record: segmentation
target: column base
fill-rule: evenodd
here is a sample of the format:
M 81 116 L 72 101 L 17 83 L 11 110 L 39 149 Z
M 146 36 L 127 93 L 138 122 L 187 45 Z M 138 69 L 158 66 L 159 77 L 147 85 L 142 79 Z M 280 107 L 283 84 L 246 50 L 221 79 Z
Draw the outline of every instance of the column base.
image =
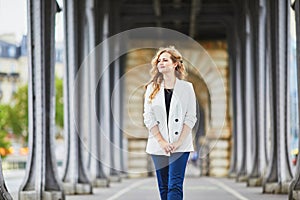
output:
M 292 199 L 288 199 L 291 200 L 299 200 L 300 198 L 300 191 L 296 190 L 298 191 L 293 191 L 292 194 Z
M 110 176 L 109 177 L 109 181 L 112 182 L 121 182 L 121 177 L 118 175 L 112 175 Z
M 249 178 L 247 182 L 247 186 L 250 187 L 257 187 L 262 186 L 262 178 L 260 177 L 258 178 Z
M 105 178 L 100 178 L 102 179 L 98 178 L 94 180 L 93 179 L 92 183 L 94 187 L 109 187 L 110 183 L 110 180 L 109 180 Z
M 126 173 L 121 173 L 118 175 L 122 178 L 120 179 L 128 178 L 128 174 Z
M 288 194 L 289 193 L 289 189 L 291 182 L 284 182 L 283 184 L 282 182 L 281 189 L 281 193 L 284 194 Z
M 42 195 L 43 200 L 64 200 L 64 196 L 63 192 L 59 191 L 54 191 L 48 192 L 50 191 L 44 191 Z M 36 194 L 37 195 L 35 191 L 21 191 L 19 194 L 19 196 L 20 200 L 36 200 L 37 198 Z
M 1 187 L 0 186 L 1 195 L 3 199 L 4 200 L 13 200 L 12 196 L 4 189 Z M 1 162 L 0 164 L 1 166 Z
M 92 194 L 92 186 L 89 184 L 81 184 L 77 183 L 75 187 L 76 187 L 76 194 Z
M 249 178 L 248 177 L 247 175 L 240 175 L 242 176 L 237 176 L 236 178 L 237 182 L 247 182 Z
M 66 195 L 81 194 L 92 194 L 92 186 L 89 184 L 75 183 L 77 184 L 69 183 L 63 183 L 64 192 Z
M 229 173 L 228 176 L 228 178 L 237 178 L 237 177 L 236 173 Z
M 284 194 L 288 194 L 289 192 L 289 190 L 290 182 L 285 182 L 281 184 L 279 184 L 276 182 L 274 183 L 266 183 L 263 188 L 263 192 L 266 193 Z
M 274 183 L 265 183 L 265 185 L 263 187 L 263 193 L 279 194 L 281 191 L 281 186 L 276 182 Z

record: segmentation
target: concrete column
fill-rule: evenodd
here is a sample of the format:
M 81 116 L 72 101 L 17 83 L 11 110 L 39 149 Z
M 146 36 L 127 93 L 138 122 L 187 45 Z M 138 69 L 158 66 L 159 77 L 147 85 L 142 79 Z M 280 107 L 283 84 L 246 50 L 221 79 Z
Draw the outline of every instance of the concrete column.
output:
M 96 119 L 92 119 L 94 124 L 91 126 L 96 126 L 95 131 L 91 134 L 95 134 L 95 138 L 91 136 L 93 141 L 91 145 L 91 158 L 90 167 L 92 179 L 95 186 L 109 186 L 109 177 L 111 166 L 110 138 L 111 116 L 110 76 L 110 60 L 111 48 L 106 39 L 108 39 L 109 35 L 109 1 L 89 1 L 88 18 L 90 29 L 90 48 L 94 49 L 88 57 L 91 61 L 92 65 L 92 72 L 94 76 L 92 76 L 93 82 L 91 85 L 92 97 L 91 95 L 92 101 L 91 106 L 95 106 L 95 111 L 93 111 L 92 115 L 96 115 Z
M 300 198 L 300 168 L 298 167 L 297 166 L 296 171 L 291 184 L 289 188 L 289 200 L 293 200 L 295 199 L 299 200 Z M 300 0 L 295 0 L 293 7 L 295 11 L 296 28 L 296 32 L 297 38 L 296 37 L 297 43 L 297 61 L 300 61 Z M 297 70 L 298 68 L 297 74 L 298 80 L 300 79 L 300 62 L 297 62 Z M 298 83 L 298 104 L 300 101 L 300 92 L 299 94 L 300 88 L 300 80 Z M 298 153 L 297 162 L 298 166 L 300 162 L 300 157 Z M 298 137 L 298 149 L 300 146 L 300 137 Z M 298 106 L 298 114 L 300 111 L 300 106 Z
M 101 50 L 102 54 L 101 57 L 102 59 L 99 64 L 100 68 L 100 72 L 101 76 L 99 80 L 99 92 L 100 96 L 99 103 L 100 108 L 99 117 L 99 123 L 101 130 L 100 130 L 102 154 L 101 160 L 105 165 L 104 169 L 105 173 L 110 175 L 110 171 L 112 163 L 111 162 L 111 152 L 107 150 L 110 149 L 111 141 L 110 129 L 111 125 L 111 111 L 110 80 L 110 60 L 111 46 L 106 42 L 101 46 Z M 109 0 L 103 1 L 105 9 L 103 15 L 103 41 L 109 37 Z
M 122 134 L 124 134 L 123 129 L 124 131 L 124 120 L 123 116 L 124 116 L 123 112 L 124 108 L 124 103 L 123 105 L 124 99 L 125 83 L 124 79 L 120 79 L 120 86 L 121 86 L 119 90 L 120 105 L 119 113 L 120 120 L 119 121 L 119 138 L 120 152 L 119 150 L 120 156 L 119 166 L 120 165 L 121 176 L 127 177 L 127 158 L 126 160 L 127 152 L 127 148 L 128 150 L 127 143 L 127 138 Z M 120 76 L 121 78 L 124 74 L 125 68 L 125 60 L 122 56 L 120 59 L 120 69 L 119 67 L 120 72 Z
M 110 163 L 111 161 L 110 172 L 110 180 L 116 182 L 121 181 L 119 171 L 120 168 L 118 160 L 120 160 L 120 156 L 119 152 L 120 144 L 119 146 L 120 138 L 119 140 L 120 135 L 118 134 L 119 132 L 119 123 L 118 123 L 120 118 L 119 114 L 120 106 L 119 101 L 120 103 L 119 94 L 119 85 L 115 84 L 118 82 L 119 78 L 119 63 L 120 62 L 116 61 L 115 62 L 111 64 L 110 71 L 110 81 L 111 89 L 110 87 L 111 107 L 111 119 L 110 117 L 111 122 L 110 131 L 110 146 L 111 158 Z
M 256 97 L 254 91 L 254 77 L 253 42 L 254 37 L 253 32 L 253 25 L 252 27 L 253 22 L 251 17 L 250 4 L 254 2 L 244 1 L 244 22 L 245 24 L 243 37 L 244 37 L 243 47 L 244 55 L 243 61 L 245 69 L 245 88 L 244 86 L 245 94 L 245 98 L 244 102 L 245 108 L 245 121 L 244 132 L 246 135 L 246 165 L 245 170 L 246 174 L 240 176 L 239 179 L 241 181 L 248 181 L 252 169 L 255 164 L 257 157 L 257 149 L 258 137 L 255 128 L 255 123 L 254 119 L 255 113 L 255 106 L 256 108 L 255 99 Z
M 29 144 L 30 154 L 28 158 L 25 179 L 19 190 L 19 199 L 24 200 L 33 199 L 37 200 L 44 199 L 64 199 L 64 195 L 57 174 L 57 170 L 56 160 L 54 156 L 54 140 L 53 142 L 55 121 L 54 119 L 55 113 L 54 105 L 55 105 L 54 67 L 55 63 L 55 48 L 54 41 L 55 19 L 55 14 L 57 10 L 57 5 L 54 0 L 46 1 L 40 1 L 28 0 L 28 23 L 29 27 L 28 31 L 29 39 L 28 45 L 29 49 L 29 85 L 28 90 L 29 106 Z
M 267 1 L 267 33 L 266 32 L 267 36 L 266 35 L 267 41 L 266 47 L 267 67 L 266 65 L 267 71 L 266 79 L 267 81 L 266 86 L 267 91 L 265 92 L 267 93 L 266 100 L 268 106 L 267 109 L 268 113 L 267 114 L 268 118 L 267 123 L 270 123 L 270 130 L 266 130 L 269 132 L 270 142 L 270 155 L 268 156 L 267 171 L 263 181 L 263 187 L 265 187 L 266 183 L 271 182 L 275 182 L 275 184 L 278 180 L 278 173 L 277 162 L 278 158 L 277 153 L 277 141 L 275 133 L 272 126 L 273 126 L 273 98 L 276 98 L 273 93 L 272 87 L 273 89 L 272 72 L 272 66 L 271 62 L 272 58 L 271 53 L 271 39 L 269 38 L 272 33 L 273 35 L 271 28 L 271 12 L 270 1 Z
M 85 7 L 85 1 L 65 0 L 64 5 L 65 30 L 66 52 L 66 71 L 67 75 L 65 76 L 67 85 L 67 99 L 65 100 L 67 112 L 64 114 L 68 116 L 64 119 L 67 119 L 65 128 L 66 151 L 66 155 L 65 166 L 62 179 L 64 183 L 64 190 L 66 194 L 92 194 L 92 187 L 87 175 L 83 159 L 83 154 L 81 146 L 82 131 L 82 123 L 79 123 L 81 108 L 80 96 L 82 91 L 83 80 L 78 80 L 75 83 L 76 76 L 80 66 L 84 58 L 84 45 Z
M 229 65 L 230 83 L 230 87 L 232 96 L 231 101 L 231 106 L 233 111 L 232 126 L 232 138 L 231 157 L 229 173 L 228 172 L 229 177 L 234 178 L 236 177 L 237 167 L 237 153 L 238 149 L 237 146 L 238 140 L 237 142 L 238 118 L 237 113 L 238 107 L 237 102 L 238 104 L 237 83 L 237 68 L 239 67 L 237 63 L 237 60 L 240 55 L 237 51 L 237 47 L 238 41 L 236 38 L 238 37 L 237 33 L 236 24 L 232 24 L 232 25 L 228 27 L 227 34 L 228 40 L 227 38 L 229 57 Z M 233 34 L 232 35 L 232 30 L 234 30 Z
M 287 107 L 287 42 L 288 42 L 286 30 L 288 30 L 288 1 L 275 0 L 268 0 L 269 25 L 270 29 L 268 36 L 270 40 L 271 76 L 272 98 L 271 116 L 272 140 L 271 155 L 267 173 L 263 186 L 263 191 L 271 193 L 288 193 L 288 186 L 290 183 L 292 175 L 288 159 L 287 140 L 286 123 L 287 115 L 286 111 Z
M 253 39 L 252 37 L 253 51 L 253 75 L 254 73 L 253 79 L 254 97 L 253 101 L 255 104 L 255 115 L 253 121 L 255 125 L 255 130 L 253 133 L 253 140 L 254 148 L 253 146 L 252 165 L 251 170 L 249 176 L 248 182 L 248 186 L 258 186 L 262 185 L 262 176 L 266 161 L 265 155 L 260 152 L 264 152 L 265 129 L 264 129 L 266 121 L 264 116 L 266 112 L 264 99 L 265 95 L 265 35 L 266 30 L 265 5 L 265 0 L 258 0 L 253 3 L 249 3 L 252 21 Z
M 234 37 L 234 55 L 233 53 L 234 59 L 234 68 L 235 78 L 236 88 L 236 94 L 232 92 L 236 97 L 236 103 L 234 106 L 236 107 L 235 112 L 237 117 L 234 122 L 236 130 L 236 134 L 233 136 L 236 155 L 235 167 L 233 167 L 234 163 L 231 162 L 231 167 L 230 171 L 229 176 L 237 178 L 237 175 L 242 173 L 245 165 L 244 158 L 245 149 L 244 151 L 244 144 L 243 123 L 243 95 L 242 84 L 243 86 L 242 77 L 242 62 L 241 41 L 241 14 L 240 5 L 236 1 L 235 19 L 234 24 L 234 35 L 231 37 Z
M 125 91 L 124 84 L 124 77 L 122 77 L 122 58 L 120 57 L 114 61 L 113 65 L 113 81 L 112 88 L 113 92 L 112 97 L 112 113 L 113 119 L 112 117 L 113 133 L 114 137 L 113 141 L 114 163 L 117 175 L 115 178 L 120 181 L 122 177 L 126 177 L 127 173 L 125 167 L 125 159 L 124 157 L 128 152 L 127 148 L 124 148 L 124 139 L 127 140 L 123 136 L 123 109 L 124 105 L 123 100 L 124 99 L 123 94 L 124 89 Z M 115 55 L 120 55 L 119 52 L 121 48 L 121 41 L 119 41 L 115 47 L 114 51 Z
M 258 56 L 257 61 L 257 68 L 258 78 L 257 83 L 258 81 L 257 94 L 257 110 L 256 114 L 257 126 L 257 130 L 259 137 L 259 168 L 261 177 L 264 173 L 266 168 L 267 162 L 266 142 L 267 122 L 267 110 L 266 97 L 267 93 L 266 90 L 267 86 L 266 77 L 267 73 L 266 44 L 266 0 L 259 0 L 258 7 L 259 12 L 258 13 L 258 18 L 256 18 L 258 21 L 258 38 L 256 42 L 257 47 L 257 51 L 256 56 Z
M 91 113 L 96 113 L 95 116 L 91 114 L 91 124 L 90 141 L 91 141 L 90 145 L 89 163 L 88 167 L 90 171 L 90 174 L 93 186 L 98 187 L 108 187 L 109 185 L 108 174 L 104 172 L 103 165 L 101 161 L 101 155 L 104 153 L 101 141 L 101 128 L 99 124 L 100 119 L 100 100 L 101 94 L 99 90 L 99 86 L 97 89 L 99 79 L 98 74 L 100 74 L 100 67 L 102 67 L 101 61 L 103 60 L 103 55 L 99 55 L 95 56 L 93 54 L 88 58 L 90 66 L 89 68 L 90 84 L 90 107 L 92 107 L 92 103 L 95 102 L 95 111 L 91 110 Z M 87 18 L 89 30 L 89 51 L 100 51 L 99 47 L 96 47 L 103 41 L 103 35 L 104 13 L 103 15 L 105 9 L 102 1 L 93 0 L 89 0 L 87 8 Z
M 249 73 L 250 77 L 249 84 L 250 89 L 248 99 L 248 104 L 250 108 L 250 133 L 248 137 L 248 142 L 252 142 L 248 149 L 249 153 L 249 166 L 247 170 L 247 185 L 253 185 L 251 179 L 255 179 L 259 177 L 258 166 L 259 141 L 259 137 L 256 129 L 257 127 L 256 115 L 257 107 L 257 95 L 256 91 L 257 83 L 256 85 L 257 77 L 257 73 L 256 66 L 257 58 L 255 54 L 257 48 L 256 44 L 257 36 L 257 31 L 256 20 L 257 16 L 255 12 L 256 11 L 257 3 L 256 1 L 246 1 L 247 13 L 249 21 L 249 34 L 248 32 L 249 52 L 250 56 L 249 57 L 250 62 L 248 66 Z
M 111 119 L 110 128 L 110 148 L 111 156 L 110 181 L 121 181 L 120 172 L 120 164 L 119 160 L 121 159 L 120 148 L 120 122 L 121 118 L 120 113 L 120 85 L 119 81 L 121 77 L 120 76 L 120 59 L 116 59 L 110 66 L 110 92 L 111 104 L 110 121 Z M 109 17 L 110 17 L 109 21 L 110 36 L 118 33 L 120 29 L 120 12 L 119 8 L 120 4 L 118 1 L 112 1 L 110 4 L 110 8 Z M 119 55 L 119 45 L 111 47 L 110 51 L 111 55 Z
M 246 29 L 245 24 L 245 17 L 243 11 L 245 10 L 243 6 L 244 5 L 239 5 L 238 10 L 239 15 L 238 16 L 238 27 L 240 38 L 240 47 L 239 51 L 241 52 L 241 58 L 239 62 L 240 66 L 237 70 L 239 71 L 238 78 L 238 88 L 239 102 L 240 110 L 239 108 L 240 114 L 240 126 L 238 134 L 238 153 L 239 151 L 238 158 L 238 162 L 239 164 L 237 174 L 237 178 L 236 176 L 237 181 L 245 181 L 246 179 L 247 171 L 246 166 L 247 168 L 247 144 L 248 144 L 246 139 L 247 134 L 246 121 L 246 80 L 246 55 L 245 51 L 246 47 L 245 42 L 246 44 L 245 29 Z
M 4 200 L 12 200 L 12 198 L 7 189 L 5 183 L 2 171 L 3 171 L 2 168 L 2 160 L 0 156 L 0 198 Z

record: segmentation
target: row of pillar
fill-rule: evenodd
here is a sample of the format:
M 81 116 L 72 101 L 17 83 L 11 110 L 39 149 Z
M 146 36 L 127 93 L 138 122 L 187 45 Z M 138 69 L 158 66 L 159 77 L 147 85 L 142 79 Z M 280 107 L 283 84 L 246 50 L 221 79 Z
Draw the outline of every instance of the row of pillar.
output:
M 65 38 L 66 56 L 64 84 L 64 99 L 65 109 L 64 128 L 66 144 L 66 155 L 62 179 L 57 175 L 53 136 L 54 132 L 54 49 L 55 14 L 58 10 L 55 0 L 45 2 L 32 0 L 28 0 L 28 9 L 29 67 L 29 144 L 30 152 L 24 181 L 20 188 L 19 199 L 64 199 L 64 194 L 92 193 L 93 186 L 108 186 L 110 177 L 120 180 L 120 172 L 124 167 L 122 148 L 122 136 L 120 128 L 112 120 L 121 120 L 120 107 L 121 90 L 113 91 L 114 85 L 121 75 L 119 60 L 112 63 L 105 59 L 119 50 L 103 44 L 100 48 L 100 55 L 90 57 L 88 61 L 88 67 L 79 68 L 90 51 L 91 51 L 102 41 L 117 32 L 117 25 L 110 22 L 119 22 L 115 18 L 118 5 L 113 5 L 108 1 L 87 0 L 83 1 L 64 0 Z M 287 56 L 288 34 L 283 30 L 288 30 L 288 17 L 289 1 L 275 0 L 247 0 L 242 2 L 235 0 L 236 10 L 235 22 L 231 25 L 235 31 L 228 34 L 228 45 L 230 53 L 231 86 L 233 97 L 233 150 L 231 162 L 230 175 L 234 177 L 239 181 L 246 181 L 249 186 L 262 186 L 264 192 L 289 193 L 289 199 L 300 199 L 300 170 L 298 166 L 295 175 L 291 171 L 288 160 L 287 141 L 287 82 L 288 78 L 287 67 Z M 294 6 L 296 16 L 297 46 L 297 61 L 300 61 L 300 2 L 296 0 Z M 86 129 L 84 123 L 88 123 L 88 157 L 85 161 L 82 142 Z M 84 94 L 88 94 L 88 111 L 95 114 L 84 120 Z M 1 196 L 5 199 L 11 199 L 6 189 L 4 182 L 0 177 Z M 83 85 L 88 84 L 90 91 L 85 91 Z M 115 95 L 112 102 L 110 98 L 114 91 L 119 95 Z M 85 68 L 84 76 L 77 76 Z M 300 156 L 296 163 L 300 164 Z
M 55 98 L 55 74 L 54 70 L 55 60 L 55 40 L 54 36 L 55 26 L 55 13 L 61 10 L 55 0 L 45 1 L 28 0 L 28 14 L 29 84 L 29 145 L 30 153 L 28 159 L 25 177 L 19 191 L 19 200 L 36 199 L 65 199 L 65 194 L 91 194 L 94 187 L 109 186 L 110 180 L 120 181 L 124 168 L 121 108 L 120 104 L 122 96 L 121 88 L 114 88 L 121 75 L 119 60 L 109 64 L 109 57 L 119 50 L 114 46 L 103 45 L 95 47 L 100 43 L 116 32 L 118 27 L 111 25 L 110 20 L 115 20 L 114 12 L 110 12 L 110 7 L 115 9 L 119 5 L 113 5 L 108 1 L 87 0 L 83 1 L 69 0 L 64 0 L 63 8 L 65 25 L 65 58 L 64 85 L 64 116 L 65 156 L 62 178 L 58 176 L 55 154 L 54 134 Z M 7 190 L 2 176 L 0 176 L 1 199 L 12 199 Z M 98 51 L 92 56 L 87 56 L 91 51 Z M 111 102 L 112 92 L 115 96 Z M 89 139 L 84 143 L 84 137 Z
M 299 199 L 300 171 L 298 166 L 295 174 L 292 173 L 289 161 L 288 148 L 287 124 L 288 68 L 288 48 L 289 40 L 288 38 L 290 1 L 272 0 L 259 0 L 253 1 L 248 0 L 241 2 L 235 0 L 236 10 L 236 14 L 233 26 L 235 31 L 228 34 L 229 54 L 230 55 L 231 85 L 233 96 L 232 102 L 233 106 L 233 149 L 229 176 L 236 177 L 236 181 L 246 181 L 248 186 L 262 186 L 265 193 L 289 193 L 290 199 L 296 198 Z M 299 0 L 295 0 L 294 9 L 296 15 L 298 68 L 300 67 L 299 51 L 300 47 L 299 42 L 300 38 L 299 29 Z M 300 73 L 298 69 L 298 79 Z M 298 156 L 298 165 L 300 162 Z

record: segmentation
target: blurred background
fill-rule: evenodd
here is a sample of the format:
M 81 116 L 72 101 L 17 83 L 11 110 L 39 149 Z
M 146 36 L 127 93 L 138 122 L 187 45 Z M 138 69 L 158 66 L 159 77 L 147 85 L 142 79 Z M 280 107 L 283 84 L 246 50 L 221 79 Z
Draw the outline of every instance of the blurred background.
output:
M 246 129 L 254 125 L 255 118 L 251 101 L 244 100 L 248 106 L 244 111 L 244 115 L 251 112 L 244 122 L 245 129 L 240 132 L 235 127 L 235 123 L 241 116 L 235 112 L 237 103 L 232 88 L 239 83 L 233 81 L 235 66 L 231 67 L 233 60 L 237 58 L 232 55 L 229 42 L 234 39 L 232 27 L 228 27 L 231 20 L 238 21 L 239 15 L 235 13 L 239 6 L 249 5 L 247 0 L 237 4 L 234 0 L 193 1 L 169 0 L 165 1 L 155 0 L 151 1 L 123 0 L 119 2 L 119 19 L 124 21 L 115 23 L 120 25 L 120 30 L 128 30 L 141 27 L 160 27 L 178 31 L 191 37 L 202 46 L 202 54 L 197 54 L 191 49 L 180 48 L 181 52 L 194 61 L 185 60 L 188 75 L 187 80 L 193 83 L 197 98 L 197 114 L 200 119 L 193 131 L 196 150 L 190 157 L 187 172 L 188 176 L 197 177 L 202 176 L 225 177 L 231 176 L 233 152 L 242 147 L 233 145 L 241 140 L 234 134 L 245 134 L 245 141 L 249 144 L 243 155 L 247 155 L 245 170 L 250 174 L 253 155 L 250 150 L 260 147 L 253 146 L 252 136 L 247 133 Z M 0 0 L 0 152 L 4 177 L 8 178 L 7 183 L 8 189 L 16 193 L 25 175 L 26 164 L 30 151 L 28 143 L 28 71 L 29 67 L 28 56 L 28 13 L 26 0 Z M 157 49 L 137 49 L 126 53 L 121 63 L 122 75 L 119 80 L 123 81 L 119 89 L 123 91 L 123 102 L 121 107 L 122 121 L 123 148 L 130 153 L 124 155 L 123 168 L 127 177 L 145 177 L 153 175 L 153 169 L 151 161 L 144 151 L 147 139 L 147 131 L 143 124 L 142 114 L 143 110 L 143 84 L 148 82 L 149 78 L 150 63 Z M 287 35 L 287 63 L 286 67 L 288 79 L 286 81 L 286 128 L 287 162 L 292 174 L 296 174 L 299 134 L 299 119 L 297 77 L 296 25 L 294 10 L 289 5 L 285 13 L 287 17 L 287 30 L 283 29 Z M 55 101 L 55 126 L 53 136 L 55 143 L 54 149 L 59 176 L 62 176 L 66 150 L 64 124 L 64 76 L 65 70 L 64 5 L 62 0 L 57 0 L 57 4 L 64 11 L 55 13 L 55 88 L 56 92 Z M 265 142 L 264 153 L 267 160 L 271 159 L 272 143 L 272 118 L 270 101 L 272 94 L 266 96 L 265 134 Z M 88 123 L 82 127 L 83 135 L 81 139 L 88 147 L 90 139 Z M 128 41 L 129 47 L 141 43 L 146 44 L 154 41 L 141 38 Z M 243 96 L 250 99 L 248 95 L 254 94 L 254 89 L 245 86 Z M 89 163 L 88 148 L 84 148 L 84 162 Z M 242 156 L 237 156 L 236 173 L 241 165 Z M 88 97 L 88 81 L 83 86 Z M 88 103 L 83 105 L 81 109 L 89 109 Z M 273 89 L 266 83 L 265 91 Z M 245 21 L 245 30 L 249 29 Z M 254 68 L 254 61 L 249 69 Z M 242 81 L 248 81 L 245 75 L 245 80 L 241 77 Z M 245 69 L 241 74 L 249 72 Z M 242 10 L 243 14 L 250 12 Z M 83 115 L 88 118 L 88 112 Z M 116 21 L 109 21 L 110 25 Z

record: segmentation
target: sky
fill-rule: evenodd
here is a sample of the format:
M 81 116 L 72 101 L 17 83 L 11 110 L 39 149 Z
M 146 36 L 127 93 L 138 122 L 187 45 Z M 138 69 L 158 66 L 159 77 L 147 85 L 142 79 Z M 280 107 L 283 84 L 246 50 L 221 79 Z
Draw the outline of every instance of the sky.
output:
M 291 19 L 290 22 L 291 33 L 291 37 L 295 40 L 296 40 L 296 26 L 294 18 L 295 20 L 295 13 L 293 12 L 291 12 L 290 19 Z
M 26 11 L 27 1 L 25 0 L 0 0 L 0 35 L 10 33 L 15 33 L 17 38 L 21 38 L 22 36 L 23 35 L 27 33 L 27 18 Z
M 27 0 L 0 0 L 0 35 L 7 34 L 15 34 L 16 38 L 16 41 L 21 41 L 22 37 L 22 36 L 27 34 Z M 62 41 L 63 39 L 63 15 L 61 11 L 56 17 L 57 30 L 56 31 L 56 37 L 57 41 Z M 62 7 L 62 1 L 64 0 L 57 0 L 58 4 Z

